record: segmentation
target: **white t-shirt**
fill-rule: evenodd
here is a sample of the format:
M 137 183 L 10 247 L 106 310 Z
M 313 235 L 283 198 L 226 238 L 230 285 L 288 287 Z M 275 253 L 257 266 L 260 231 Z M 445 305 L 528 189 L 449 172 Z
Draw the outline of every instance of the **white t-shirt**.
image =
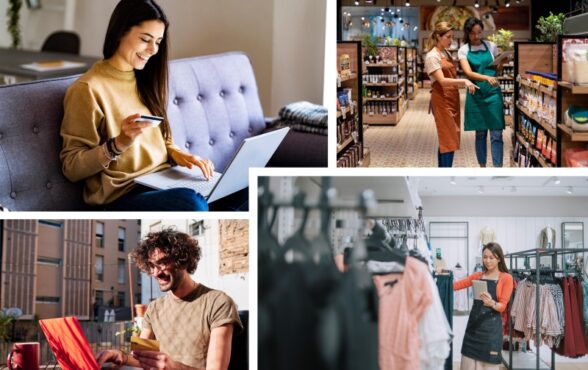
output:
M 493 42 L 484 40 L 481 41 L 486 44 L 492 56 L 493 60 L 499 53 L 497 46 Z M 467 59 L 467 55 L 469 50 L 469 44 L 466 43 L 459 48 L 458 53 L 458 60 Z M 480 45 L 470 47 L 472 51 L 480 51 L 480 50 L 484 51 L 485 49 L 484 45 L 481 42 Z
M 437 48 L 434 48 L 426 54 L 425 59 L 425 71 L 431 80 L 431 84 L 436 81 L 432 74 L 434 72 L 442 68 L 441 63 L 441 59 L 444 58 L 451 60 L 447 54 L 448 53 L 443 53 L 443 55 L 439 52 Z

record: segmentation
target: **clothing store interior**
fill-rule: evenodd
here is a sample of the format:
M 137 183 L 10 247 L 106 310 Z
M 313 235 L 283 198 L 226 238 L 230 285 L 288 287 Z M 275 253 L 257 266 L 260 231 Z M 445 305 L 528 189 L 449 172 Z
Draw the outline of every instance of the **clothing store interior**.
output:
M 588 369 L 588 267 L 584 262 L 588 254 L 588 237 L 584 227 L 588 222 L 588 179 L 584 177 L 489 176 L 357 177 L 259 177 L 258 216 L 258 318 L 258 369 L 410 370 L 415 369 Z
M 584 0 L 337 0 L 337 167 L 588 167 L 588 16 L 588 2 Z

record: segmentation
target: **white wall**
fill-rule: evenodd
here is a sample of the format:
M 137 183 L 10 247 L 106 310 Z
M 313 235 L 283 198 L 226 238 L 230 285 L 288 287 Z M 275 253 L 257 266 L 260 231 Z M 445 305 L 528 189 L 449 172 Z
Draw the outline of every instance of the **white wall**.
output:
M 175 59 L 237 50 L 246 52 L 251 59 L 257 80 L 260 98 L 266 116 L 275 116 L 285 103 L 300 100 L 306 100 L 322 105 L 323 94 L 326 0 L 300 0 L 294 1 L 272 0 L 158 0 L 170 21 L 171 58 Z M 119 0 L 77 0 L 74 29 L 82 37 L 81 54 L 101 57 L 104 38 L 110 14 Z M 46 36 L 51 32 L 64 28 L 64 13 L 52 10 L 57 5 L 62 4 L 66 0 L 43 0 L 41 10 L 29 11 L 24 5 L 21 11 L 21 24 L 23 31 L 23 46 L 27 49 L 39 49 Z M 7 47 L 10 42 L 5 26 L 6 0 L 0 0 L 0 47 Z
M 249 273 L 243 273 L 224 275 L 219 274 L 220 266 L 219 262 L 220 256 L 219 249 L 220 247 L 219 220 L 204 220 L 205 231 L 203 236 L 197 237 L 202 252 L 202 256 L 196 271 L 192 276 L 194 280 L 211 288 L 221 290 L 231 297 L 235 302 L 239 310 L 249 310 Z M 165 227 L 174 226 L 176 230 L 189 233 L 189 226 L 192 220 L 142 220 L 141 235 L 143 238 L 149 231 L 158 231 Z M 150 295 L 152 292 L 154 299 L 162 295 L 157 283 L 146 274 L 142 274 L 142 303 L 148 304 L 150 301 Z

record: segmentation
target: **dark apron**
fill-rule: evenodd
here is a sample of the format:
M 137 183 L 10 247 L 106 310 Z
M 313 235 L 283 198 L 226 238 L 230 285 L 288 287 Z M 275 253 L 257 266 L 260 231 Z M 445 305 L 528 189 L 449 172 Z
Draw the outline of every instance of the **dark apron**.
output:
M 503 107 L 503 98 L 500 86 L 493 87 L 488 81 L 471 81 L 480 88 L 473 94 L 466 94 L 466 99 L 464 111 L 464 130 L 468 131 L 473 130 L 503 130 L 505 126 Z M 496 69 L 491 66 L 493 58 L 485 42 L 481 42 L 485 46 L 485 51 L 471 51 L 471 45 L 468 45 L 469 50 L 467 55 L 467 59 L 472 71 L 487 76 L 496 77 Z
M 482 300 L 474 300 L 474 304 L 470 313 L 463 341 L 461 354 L 478 361 L 493 364 L 501 364 L 502 336 L 502 321 L 500 313 L 489 307 L 484 306 Z M 496 302 L 497 300 L 496 291 L 497 281 L 493 280 L 480 279 L 487 282 L 488 292 Z

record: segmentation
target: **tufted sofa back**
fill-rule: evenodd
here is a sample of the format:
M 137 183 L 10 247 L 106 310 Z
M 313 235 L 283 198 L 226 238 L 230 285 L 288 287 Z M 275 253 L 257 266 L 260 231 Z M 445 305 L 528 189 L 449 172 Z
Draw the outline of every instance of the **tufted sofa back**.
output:
M 59 133 L 63 114 L 63 100 L 66 90 L 77 78 L 77 76 L 14 85 L 0 86 L 0 205 L 11 210 L 24 211 L 62 211 L 87 209 L 82 199 L 83 182 L 71 183 L 62 174 L 59 154 L 62 143 Z M 266 127 L 258 95 L 253 69 L 247 56 L 241 52 L 215 55 L 172 61 L 170 65 L 170 89 L 168 111 L 173 136 L 177 145 L 195 154 L 212 159 L 218 171 L 224 169 L 242 139 L 260 133 Z

